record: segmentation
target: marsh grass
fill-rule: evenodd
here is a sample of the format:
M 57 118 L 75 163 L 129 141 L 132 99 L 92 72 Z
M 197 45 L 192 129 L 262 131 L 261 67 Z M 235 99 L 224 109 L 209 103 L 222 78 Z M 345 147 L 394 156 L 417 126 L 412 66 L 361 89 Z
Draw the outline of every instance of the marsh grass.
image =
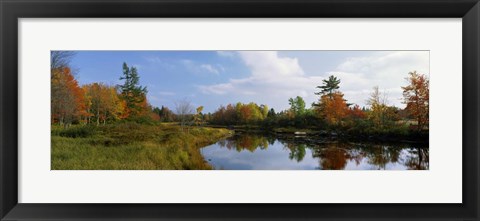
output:
M 52 135 L 51 170 L 170 170 L 193 169 L 197 170 L 212 169 L 200 153 L 200 148 L 216 142 L 220 139 L 229 136 L 232 132 L 226 129 L 202 127 L 192 127 L 182 131 L 178 125 L 170 124 L 148 125 L 133 123 L 119 123 L 115 124 L 95 127 L 83 126 L 76 126 L 66 129 L 52 127 Z

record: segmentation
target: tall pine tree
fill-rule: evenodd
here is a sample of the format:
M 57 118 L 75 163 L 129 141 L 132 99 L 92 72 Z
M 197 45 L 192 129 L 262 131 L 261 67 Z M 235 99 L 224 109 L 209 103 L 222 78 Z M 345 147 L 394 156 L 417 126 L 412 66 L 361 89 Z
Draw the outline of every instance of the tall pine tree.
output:
M 339 79 L 333 75 L 329 76 L 328 80 L 323 80 L 323 84 L 325 85 L 319 86 L 316 87 L 322 90 L 321 91 L 314 94 L 319 95 L 323 95 L 328 94 L 330 98 L 331 98 L 334 91 L 338 89 L 339 89 L 340 79 Z
M 139 78 L 136 67 L 129 68 L 127 64 L 124 61 L 123 66 L 123 75 L 119 80 L 124 80 L 124 84 L 119 86 L 122 97 L 125 100 L 129 119 L 130 118 L 139 117 L 146 107 L 146 98 L 147 88 L 139 85 Z

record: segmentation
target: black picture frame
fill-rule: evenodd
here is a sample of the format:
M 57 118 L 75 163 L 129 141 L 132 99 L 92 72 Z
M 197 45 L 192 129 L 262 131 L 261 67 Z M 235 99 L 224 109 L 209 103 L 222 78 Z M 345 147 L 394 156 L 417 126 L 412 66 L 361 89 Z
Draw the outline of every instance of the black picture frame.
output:
M 480 5 L 477 0 L 277 0 L 122 0 L 114 1 L 102 0 L 98 1 L 90 0 L 0 0 L 1 37 L 0 42 L 1 51 L 0 96 L 1 111 L 0 116 L 0 214 L 1 220 L 189 220 L 270 220 L 274 219 L 291 220 L 479 220 L 479 113 Z M 18 18 L 53 18 L 74 18 L 78 17 L 95 18 L 174 17 L 210 17 L 215 18 L 238 17 L 250 17 L 269 18 L 318 17 L 423 18 L 427 17 L 436 18 L 451 17 L 462 18 L 463 64 L 462 85 L 463 137 L 463 203 L 459 204 L 28 204 L 18 203 L 18 66 Z

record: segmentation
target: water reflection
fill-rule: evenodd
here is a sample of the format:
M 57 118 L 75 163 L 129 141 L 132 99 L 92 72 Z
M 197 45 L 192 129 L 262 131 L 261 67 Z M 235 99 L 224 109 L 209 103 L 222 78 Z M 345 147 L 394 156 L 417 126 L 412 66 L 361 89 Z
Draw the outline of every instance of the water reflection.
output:
M 276 137 L 259 134 L 244 134 L 231 137 L 209 146 L 202 148 L 201 151 L 206 160 L 216 169 L 241 170 L 257 169 L 260 170 L 279 170 L 283 169 L 288 170 L 308 170 L 312 169 L 331 170 L 428 170 L 429 166 L 429 152 L 428 146 L 423 146 L 416 144 L 386 144 L 339 142 L 323 142 L 317 138 L 295 137 Z

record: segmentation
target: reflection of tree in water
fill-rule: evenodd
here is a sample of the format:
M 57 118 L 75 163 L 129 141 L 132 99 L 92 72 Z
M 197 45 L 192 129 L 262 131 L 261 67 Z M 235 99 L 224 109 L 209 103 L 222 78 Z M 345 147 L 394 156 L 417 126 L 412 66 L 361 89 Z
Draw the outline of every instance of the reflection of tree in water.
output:
M 269 144 L 272 145 L 274 144 L 277 139 L 273 136 L 267 136 L 266 139 L 267 139 Z
M 365 157 L 365 153 L 359 149 L 353 149 L 349 150 L 350 152 L 350 160 L 356 161 L 355 162 L 355 163 L 357 166 L 360 165 L 360 164 L 364 158 Z
M 413 148 L 408 150 L 410 158 L 406 159 L 405 164 L 409 169 L 416 170 L 424 170 L 429 168 L 429 150 L 430 149 L 426 148 L 416 147 L 418 148 Z
M 401 147 L 396 147 L 389 145 L 384 145 L 372 144 L 370 145 L 365 145 L 361 148 L 365 153 L 365 154 L 368 159 L 368 163 L 376 167 L 372 169 L 378 169 L 378 170 L 382 169 L 385 170 L 388 163 L 395 163 L 399 162 L 400 154 L 403 148 Z
M 324 148 L 317 152 L 318 155 L 317 155 L 320 159 L 320 168 L 324 169 L 333 170 L 340 170 L 345 168 L 347 162 L 347 158 L 349 158 L 348 154 L 345 150 L 336 148 Z
M 251 152 L 253 152 L 258 148 L 263 149 L 267 149 L 269 145 L 269 141 L 266 137 L 261 135 L 247 134 L 242 134 L 240 135 L 236 135 L 219 142 L 218 143 L 221 147 L 225 147 L 230 150 L 233 149 L 237 150 L 239 152 L 243 150 L 247 150 Z
M 405 166 L 409 169 L 421 170 L 428 169 L 428 163 L 429 159 L 428 154 L 429 148 L 415 148 L 405 144 L 402 145 L 398 144 L 393 145 L 373 145 L 365 146 L 364 150 L 368 159 L 368 163 L 377 167 L 374 169 L 386 169 L 387 164 L 392 163 L 397 163 Z
M 349 161 L 353 161 L 358 167 L 365 159 L 368 165 L 375 166 L 370 169 L 378 169 L 383 170 L 387 169 L 387 165 L 391 163 L 398 163 L 405 166 L 410 169 L 423 170 L 428 168 L 428 163 L 429 159 L 428 152 L 428 148 L 413 148 L 405 145 L 365 144 L 343 143 L 325 143 L 315 145 L 313 149 L 312 148 L 313 157 L 319 158 L 320 169 L 339 170 L 344 169 Z
M 292 160 L 296 160 L 297 162 L 301 162 L 304 158 L 306 154 L 306 149 L 308 148 L 303 139 L 295 139 L 295 137 L 281 137 L 283 138 L 278 138 L 278 140 L 282 145 L 285 149 L 289 151 L 289 159 Z
M 320 169 L 329 170 L 340 170 L 344 169 L 346 165 L 348 160 L 355 160 L 359 158 L 356 152 L 352 152 L 348 150 L 348 144 L 344 143 L 325 143 L 317 146 L 313 151 L 313 157 L 319 158 Z
M 301 144 L 287 143 L 286 146 L 290 151 L 289 155 L 289 159 L 294 160 L 295 160 L 298 162 L 302 161 L 306 154 L 306 146 L 305 144 Z
M 289 137 L 285 136 L 278 137 L 259 134 L 250 134 L 246 133 L 236 135 L 225 140 L 218 142 L 218 145 L 239 152 L 243 150 L 247 150 L 254 153 L 258 148 L 266 149 L 277 141 L 281 143 L 284 149 L 289 151 L 288 158 L 297 162 L 304 161 L 308 148 L 312 153 L 312 157 L 318 159 L 319 169 L 330 170 L 344 170 L 348 163 L 355 163 L 357 167 L 361 165 L 366 166 L 370 169 L 386 170 L 389 164 L 393 164 L 402 165 L 409 169 L 422 170 L 429 168 L 429 149 L 420 147 L 419 148 L 404 144 L 385 144 L 363 143 L 331 142 L 324 143 L 319 139 Z

